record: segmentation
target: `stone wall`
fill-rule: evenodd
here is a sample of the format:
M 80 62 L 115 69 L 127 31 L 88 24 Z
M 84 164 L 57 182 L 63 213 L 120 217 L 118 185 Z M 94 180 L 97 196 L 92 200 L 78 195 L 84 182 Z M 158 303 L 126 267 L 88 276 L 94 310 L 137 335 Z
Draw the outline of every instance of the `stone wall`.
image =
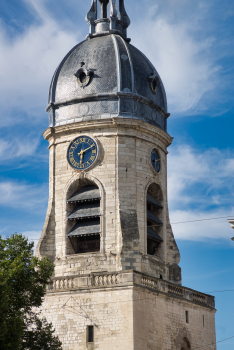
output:
M 134 269 L 158 277 L 162 275 L 164 279 L 169 279 L 169 269 L 170 265 L 179 263 L 179 253 L 170 226 L 167 201 L 167 164 L 166 160 L 167 148 L 172 140 L 168 134 L 159 128 L 138 120 L 117 118 L 113 120 L 94 121 L 50 128 L 45 131 L 44 136 L 49 142 L 50 162 L 50 177 L 49 206 L 44 228 L 35 253 L 40 256 L 49 256 L 55 263 L 55 276 L 108 270 L 112 271 L 119 270 Z M 100 253 L 76 255 L 70 254 L 69 241 L 66 237 L 68 208 L 66 202 L 69 193 L 88 181 L 95 183 L 99 188 L 101 195 L 101 246 Z M 147 240 L 146 199 L 147 189 L 153 183 L 158 184 L 162 190 L 163 198 L 163 209 L 161 218 L 163 222 L 162 237 L 164 241 L 161 245 L 160 256 L 147 256 Z M 71 141 L 83 133 L 97 139 L 99 150 L 99 158 L 95 166 L 85 171 L 79 172 L 71 168 L 67 161 L 67 150 Z M 153 147 L 157 147 L 161 160 L 161 171 L 157 175 L 152 169 L 150 162 L 150 154 Z M 180 283 L 180 277 L 174 281 Z
M 54 278 L 48 289 L 42 309 L 42 314 L 46 315 L 48 321 L 52 322 L 63 344 L 63 350 L 101 349 L 106 350 L 112 349 L 157 350 L 181 350 L 183 342 L 188 342 L 191 350 L 203 346 L 207 350 L 215 350 L 215 330 L 214 317 L 215 313 L 213 297 L 196 291 L 131 271 L 116 273 L 97 273 L 81 277 L 77 276 L 60 278 Z M 87 343 L 87 329 L 89 325 L 94 326 L 94 343 Z M 188 324 L 186 320 L 186 310 L 188 314 Z
M 145 349 L 150 350 L 181 350 L 185 338 L 188 341 L 190 346 L 188 349 L 195 349 L 203 347 L 207 350 L 216 349 L 215 324 L 214 310 L 200 306 L 178 299 L 164 295 L 158 295 L 141 288 L 135 288 L 133 294 L 134 306 L 133 310 L 134 328 L 134 338 L 135 350 Z M 188 313 L 188 324 L 186 321 L 186 310 Z M 204 319 L 204 327 L 203 324 L 203 317 Z

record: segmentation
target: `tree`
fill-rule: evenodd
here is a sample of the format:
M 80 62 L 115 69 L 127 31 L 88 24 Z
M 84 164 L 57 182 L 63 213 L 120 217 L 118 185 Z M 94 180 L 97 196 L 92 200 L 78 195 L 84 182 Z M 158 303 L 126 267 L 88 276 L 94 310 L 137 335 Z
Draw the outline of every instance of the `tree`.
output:
M 0 235 L 0 350 L 37 350 L 41 349 L 46 350 L 61 350 L 61 343 L 55 335 L 51 324 L 48 324 L 46 320 L 39 317 L 39 313 L 35 311 L 42 304 L 43 298 L 46 292 L 46 288 L 53 271 L 53 265 L 48 258 L 39 259 L 33 256 L 33 251 L 34 243 L 30 243 L 28 239 L 19 234 L 14 234 L 4 239 Z

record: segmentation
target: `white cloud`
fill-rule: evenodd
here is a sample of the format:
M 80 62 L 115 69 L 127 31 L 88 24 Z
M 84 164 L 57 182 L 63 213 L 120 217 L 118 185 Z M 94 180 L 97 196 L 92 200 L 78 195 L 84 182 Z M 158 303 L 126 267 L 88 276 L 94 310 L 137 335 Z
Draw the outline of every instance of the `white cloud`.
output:
M 203 152 L 195 149 L 187 145 L 181 145 L 174 148 L 169 155 L 168 164 L 168 195 L 170 211 L 170 221 L 173 223 L 197 220 L 189 223 L 184 223 L 172 225 L 176 238 L 192 240 L 217 239 L 230 239 L 232 234 L 231 229 L 226 218 L 218 220 L 200 221 L 196 221 L 211 218 L 234 216 L 234 203 L 233 201 L 234 193 L 233 172 L 234 168 L 234 159 L 228 150 L 209 149 Z
M 17 209 L 26 210 L 30 212 L 34 212 L 35 214 L 39 214 L 40 212 L 44 212 L 48 198 L 48 189 L 46 185 L 39 186 L 23 184 L 9 181 L 5 181 L 0 183 L 0 206 L 11 207 Z
M 40 108 L 43 113 L 47 103 L 47 95 L 49 88 L 50 81 L 57 66 L 65 55 L 77 42 L 78 35 L 65 31 L 53 20 L 49 14 L 43 7 L 43 3 L 38 1 L 29 2 L 34 8 L 41 19 L 43 23 L 30 26 L 25 32 L 10 40 L 6 32 L 7 28 L 0 21 L 0 52 L 1 50 L 0 63 L 1 68 L 0 77 L 0 102 L 4 112 L 5 113 L 9 112 L 9 106 L 11 111 L 17 108 L 17 112 L 20 110 L 35 113 L 36 108 Z M 2 114 L 1 119 L 1 125 L 4 126 L 13 122 L 17 124 L 18 120 L 13 116 L 9 119 L 5 118 Z M 33 123 L 33 114 L 31 116 L 32 121 Z
M 152 5 L 148 13 L 144 9 L 142 13 L 142 19 L 133 23 L 132 34 L 133 44 L 140 48 L 149 58 L 158 71 L 164 83 L 168 98 L 170 112 L 181 115 L 198 113 L 207 109 L 210 104 L 211 100 L 214 100 L 217 93 L 221 93 L 220 89 L 216 90 L 217 86 L 221 83 L 221 75 L 222 67 L 217 63 L 218 53 L 217 42 L 214 30 L 212 35 L 202 28 L 207 28 L 207 24 L 210 14 L 208 6 L 198 2 L 195 5 L 190 2 L 179 0 L 181 1 L 167 1 L 163 4 L 157 5 Z M 222 79 L 222 89 L 226 85 Z M 206 101 L 202 100 L 206 96 Z
M 215 98 L 216 87 L 220 82 L 221 67 L 216 62 L 217 56 L 216 37 L 206 32 L 207 23 L 210 19 L 209 2 L 204 3 L 200 1 L 193 3 L 183 0 L 170 0 L 159 2 L 156 6 L 153 0 L 144 0 L 145 7 L 141 2 L 136 4 L 136 9 L 130 11 L 132 22 L 130 29 L 133 44 L 141 49 L 151 60 L 159 72 L 165 85 L 168 97 L 170 111 L 177 114 L 194 113 L 206 109 L 210 100 Z M 84 19 L 80 24 L 74 21 L 76 32 L 61 24 L 65 22 L 65 13 L 62 20 L 48 10 L 48 0 L 25 0 L 26 4 L 31 7 L 41 22 L 30 26 L 26 31 L 13 39 L 9 40 L 4 24 L 0 22 L 0 50 L 3 54 L 0 57 L 1 70 L 0 75 L 0 100 L 4 113 L 8 113 L 8 106 L 35 114 L 35 110 L 39 109 L 43 113 L 47 102 L 47 95 L 50 82 L 56 67 L 68 51 L 76 44 L 85 38 L 79 32 L 88 27 Z M 89 6 L 80 1 L 75 2 L 70 1 L 68 6 L 83 10 L 86 6 L 88 11 Z M 2 118 L 2 125 L 6 125 L 20 121 L 20 117 L 16 120 L 12 118 Z M 57 6 L 62 8 L 63 4 L 58 1 Z M 222 89 L 225 85 L 226 80 L 222 80 Z M 206 101 L 200 102 L 205 95 Z
M 169 202 L 173 209 L 178 203 L 178 198 L 179 200 L 180 206 L 190 203 L 212 204 L 212 200 L 215 204 L 220 202 L 218 200 L 221 196 L 223 205 L 231 202 L 234 191 L 233 175 L 234 165 L 234 158 L 228 150 L 220 150 L 215 148 L 211 148 L 203 152 L 193 148 L 190 146 L 186 144 L 173 148 L 168 157 L 168 184 Z M 195 188 L 196 191 L 191 195 Z
M 29 135 L 23 138 L 14 138 L 14 142 L 11 140 L 0 139 L 0 159 L 1 161 L 25 157 L 34 154 L 38 146 L 39 142 L 39 137 L 32 137 Z
M 233 230 L 230 226 L 227 220 L 227 216 L 232 213 L 234 217 L 234 207 L 231 207 L 229 213 L 223 210 L 218 210 L 206 212 L 202 212 L 189 210 L 172 210 L 170 213 L 170 220 L 172 224 L 173 231 L 176 239 L 197 241 L 214 240 L 230 240 L 233 235 Z M 184 223 L 187 221 L 192 221 L 190 222 Z M 213 220 L 206 220 L 211 219 Z
M 26 237 L 30 241 L 34 242 L 34 251 L 40 238 L 41 232 L 43 231 L 25 231 L 21 233 L 23 234 L 22 235 Z

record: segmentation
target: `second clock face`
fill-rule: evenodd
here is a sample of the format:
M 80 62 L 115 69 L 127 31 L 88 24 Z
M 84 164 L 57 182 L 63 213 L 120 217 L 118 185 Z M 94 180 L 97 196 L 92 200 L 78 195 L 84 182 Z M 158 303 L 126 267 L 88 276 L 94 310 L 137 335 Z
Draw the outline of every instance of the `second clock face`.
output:
M 97 145 L 95 141 L 91 138 L 88 136 L 81 136 L 77 138 L 70 144 L 67 155 L 69 164 L 74 168 L 78 170 L 81 170 L 89 168 L 95 161 L 97 157 Z
M 159 156 L 159 155 L 156 149 L 154 148 L 151 153 L 151 163 L 153 167 L 153 168 L 158 174 L 160 171 L 161 166 L 161 162 Z

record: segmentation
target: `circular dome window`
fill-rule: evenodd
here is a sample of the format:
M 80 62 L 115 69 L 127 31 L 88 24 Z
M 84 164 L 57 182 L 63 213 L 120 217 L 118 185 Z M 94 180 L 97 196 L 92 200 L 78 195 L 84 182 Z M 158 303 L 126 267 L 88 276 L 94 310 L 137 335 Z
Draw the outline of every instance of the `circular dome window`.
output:
M 83 67 L 84 63 L 82 62 L 81 66 L 74 75 L 77 77 L 79 85 L 83 88 L 89 84 L 91 79 L 92 71 L 89 70 Z
M 157 91 L 158 86 L 159 82 L 159 79 L 157 75 L 156 77 L 156 75 L 152 73 L 149 77 L 148 80 L 149 80 L 151 89 L 153 93 L 156 93 Z

